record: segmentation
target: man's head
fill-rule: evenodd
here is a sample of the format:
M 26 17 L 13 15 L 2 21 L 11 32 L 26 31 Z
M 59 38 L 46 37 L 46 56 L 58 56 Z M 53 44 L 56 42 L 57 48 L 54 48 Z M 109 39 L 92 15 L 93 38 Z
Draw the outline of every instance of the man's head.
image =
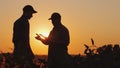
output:
M 26 5 L 25 7 L 24 5 L 23 12 L 26 12 L 37 13 L 37 11 L 35 11 L 33 7 L 30 5 Z
M 38 12 L 36 11 L 35 11 L 33 7 L 30 5 L 26 5 L 26 7 L 25 5 L 23 9 L 23 13 L 26 17 L 27 15 L 28 20 L 29 19 L 33 16 L 31 15 Z
M 50 20 L 61 20 L 61 15 L 58 13 L 56 12 L 52 14 L 51 16 L 52 17 L 48 19 Z
M 61 15 L 59 13 L 55 12 L 50 16 L 52 17 L 47 20 L 51 20 L 53 25 L 53 26 L 57 27 L 55 26 L 60 26 L 61 24 Z

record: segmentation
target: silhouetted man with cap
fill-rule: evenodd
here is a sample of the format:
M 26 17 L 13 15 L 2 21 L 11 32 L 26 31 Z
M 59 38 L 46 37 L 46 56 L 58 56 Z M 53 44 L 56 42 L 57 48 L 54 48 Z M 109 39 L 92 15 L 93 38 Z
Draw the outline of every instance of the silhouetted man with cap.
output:
M 23 64 L 27 62 L 28 64 L 28 62 L 32 62 L 32 61 L 34 57 L 34 55 L 32 51 L 30 46 L 29 35 L 29 27 L 30 29 L 29 22 L 29 18 L 30 20 L 34 13 L 37 13 L 33 8 L 31 5 L 26 5 L 23 9 L 23 13 L 21 17 L 17 20 L 15 21 L 13 29 L 13 40 L 12 40 L 14 44 L 14 52 L 13 50 L 14 57 L 17 63 L 20 64 L 20 68 L 23 68 Z
M 41 35 L 36 34 L 38 35 L 35 37 L 38 41 L 39 40 L 46 45 L 49 45 L 48 54 L 48 68 L 69 68 L 68 65 L 68 52 L 66 51 L 68 51 L 67 47 L 69 44 L 70 40 L 69 36 L 69 32 L 67 28 L 61 23 L 61 15 L 60 14 L 55 12 L 56 13 L 54 13 L 50 16 L 52 17 L 48 19 L 51 20 L 53 25 L 54 26 L 49 35 L 47 38 L 45 36 L 44 39 L 41 37 L 43 35 L 39 34 Z

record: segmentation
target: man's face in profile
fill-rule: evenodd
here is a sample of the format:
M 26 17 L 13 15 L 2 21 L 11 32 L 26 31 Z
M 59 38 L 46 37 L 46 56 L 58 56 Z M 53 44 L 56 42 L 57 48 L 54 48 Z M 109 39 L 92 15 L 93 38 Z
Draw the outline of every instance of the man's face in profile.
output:
M 33 14 L 32 12 L 27 12 L 27 18 L 30 19 L 32 18 Z

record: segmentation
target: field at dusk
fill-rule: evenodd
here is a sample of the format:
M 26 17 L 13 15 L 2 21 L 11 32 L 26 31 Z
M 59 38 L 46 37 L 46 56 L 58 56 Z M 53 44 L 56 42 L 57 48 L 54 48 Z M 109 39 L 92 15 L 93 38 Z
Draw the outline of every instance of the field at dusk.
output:
M 38 12 L 34 14 L 33 14 L 31 19 L 29 19 L 29 26 L 30 30 L 29 31 L 29 35 L 30 47 L 34 55 L 36 56 L 34 60 L 35 64 L 34 66 L 37 68 L 47 68 L 47 61 L 48 49 L 49 45 L 44 44 L 40 41 L 35 39 L 37 33 L 38 34 L 42 34 L 46 37 L 48 37 L 50 33 L 54 26 L 52 25 L 52 21 L 48 20 L 51 16 L 52 13 L 56 12 L 60 13 L 61 17 L 61 23 L 68 29 L 70 38 L 70 41 L 67 47 L 68 47 L 68 55 L 67 55 L 72 65 L 72 66 L 69 67 L 78 68 L 90 68 L 88 67 L 95 68 L 119 68 L 120 66 L 120 59 L 117 57 L 120 57 L 120 47 L 119 49 L 120 41 L 120 0 L 1 0 L 0 3 L 0 9 L 1 7 L 0 16 L 0 68 L 10 68 L 11 64 L 14 68 L 19 68 L 19 65 L 12 61 L 14 58 L 13 58 L 14 44 L 12 41 L 13 38 L 14 22 L 22 16 L 23 12 L 23 7 L 26 5 L 31 5 Z M 26 64 L 25 66 L 30 66 Z M 18 33 L 19 35 L 19 30 Z
M 84 46 L 87 48 L 84 51 L 84 55 L 79 54 L 75 55 L 70 55 L 69 53 L 67 58 L 69 58 L 68 62 L 71 64 L 69 64 L 70 68 L 119 68 L 120 66 L 120 47 L 119 47 L 120 45 L 118 44 L 113 45 L 111 44 L 104 45 L 98 48 L 94 48 L 94 49 L 90 47 L 88 47 L 90 46 L 86 44 Z M 19 64 L 16 64 L 14 61 L 13 55 L 10 53 L 0 53 L 0 68 L 19 68 Z M 32 68 L 30 67 L 37 68 L 47 68 L 48 65 L 47 64 L 48 61 L 47 60 L 48 56 L 46 55 L 35 55 L 35 57 L 33 61 L 34 65 L 28 65 L 27 63 L 25 64 L 24 65 L 25 68 Z

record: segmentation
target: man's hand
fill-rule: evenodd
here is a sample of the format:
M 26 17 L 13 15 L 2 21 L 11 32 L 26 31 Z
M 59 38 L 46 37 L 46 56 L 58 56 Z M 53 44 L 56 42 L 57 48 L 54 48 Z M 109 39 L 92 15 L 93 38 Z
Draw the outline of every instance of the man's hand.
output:
M 39 36 L 36 32 L 36 34 L 38 36 L 34 37 L 38 40 L 41 40 L 40 34 Z
M 37 36 L 35 37 L 38 41 L 39 40 L 46 45 L 48 45 L 48 42 L 46 40 L 46 36 L 45 38 L 42 34 L 38 34 L 36 33 Z

